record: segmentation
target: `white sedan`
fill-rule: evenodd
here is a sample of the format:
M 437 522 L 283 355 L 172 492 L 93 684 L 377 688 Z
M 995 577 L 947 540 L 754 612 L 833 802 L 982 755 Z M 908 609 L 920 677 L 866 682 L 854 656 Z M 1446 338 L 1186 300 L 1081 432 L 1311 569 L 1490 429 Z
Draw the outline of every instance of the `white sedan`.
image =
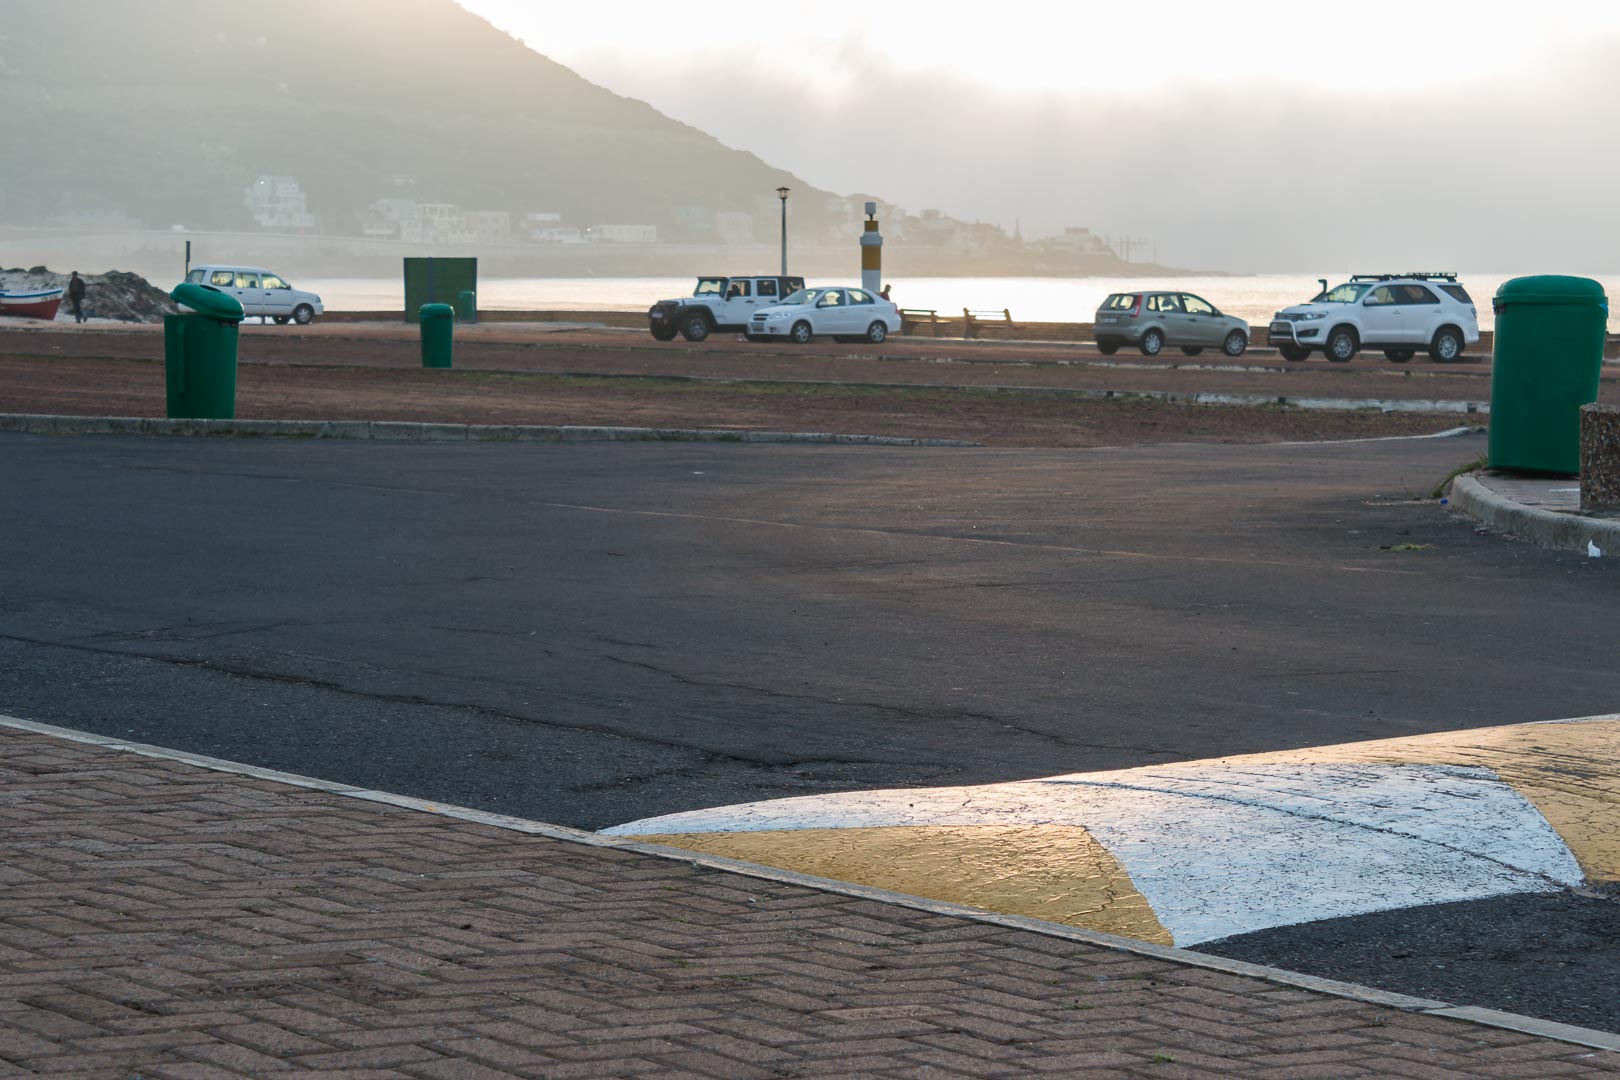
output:
M 899 330 L 901 323 L 897 306 L 864 289 L 851 287 L 818 287 L 801 289 L 785 297 L 779 304 L 755 312 L 747 328 L 747 339 L 754 341 L 784 338 L 798 344 L 808 343 L 816 335 L 830 335 L 840 341 L 865 341 L 875 344 L 883 342 L 889 334 Z

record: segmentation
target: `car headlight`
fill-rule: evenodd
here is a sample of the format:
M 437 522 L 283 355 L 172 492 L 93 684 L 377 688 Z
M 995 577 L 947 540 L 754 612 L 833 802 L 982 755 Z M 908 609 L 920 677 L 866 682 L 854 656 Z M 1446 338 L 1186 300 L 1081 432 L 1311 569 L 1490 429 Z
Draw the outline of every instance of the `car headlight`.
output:
M 1298 317 L 1301 321 L 1310 321 L 1325 319 L 1326 312 L 1305 313 Z

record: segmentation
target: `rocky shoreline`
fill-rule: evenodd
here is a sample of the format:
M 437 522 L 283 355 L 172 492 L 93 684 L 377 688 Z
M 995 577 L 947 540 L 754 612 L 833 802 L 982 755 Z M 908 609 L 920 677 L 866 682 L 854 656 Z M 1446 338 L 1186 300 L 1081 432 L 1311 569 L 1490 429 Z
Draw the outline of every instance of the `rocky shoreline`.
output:
M 137 323 L 157 322 L 164 315 L 178 310 L 166 293 L 138 275 L 114 270 L 98 275 L 81 275 L 87 284 L 84 311 L 92 319 Z M 0 269 L 0 291 L 23 292 L 65 287 L 71 274 L 52 271 L 42 265 L 31 268 Z M 65 300 L 57 316 L 57 321 L 72 321 L 72 314 Z

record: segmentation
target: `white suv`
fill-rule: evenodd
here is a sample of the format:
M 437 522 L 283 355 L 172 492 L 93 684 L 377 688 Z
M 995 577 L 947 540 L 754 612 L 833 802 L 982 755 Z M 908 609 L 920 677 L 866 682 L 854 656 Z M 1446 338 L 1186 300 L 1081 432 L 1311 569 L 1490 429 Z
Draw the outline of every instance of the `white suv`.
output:
M 1325 287 L 1311 302 L 1277 311 L 1269 328 L 1270 341 L 1287 361 L 1305 360 L 1313 350 L 1321 350 L 1331 362 L 1349 362 L 1361 348 L 1380 348 L 1391 362 L 1404 363 L 1424 348 L 1435 361 L 1448 362 L 1460 358 L 1465 346 L 1479 342 L 1477 312 L 1469 294 L 1452 273 L 1353 275 L 1350 281 L 1330 289 Z

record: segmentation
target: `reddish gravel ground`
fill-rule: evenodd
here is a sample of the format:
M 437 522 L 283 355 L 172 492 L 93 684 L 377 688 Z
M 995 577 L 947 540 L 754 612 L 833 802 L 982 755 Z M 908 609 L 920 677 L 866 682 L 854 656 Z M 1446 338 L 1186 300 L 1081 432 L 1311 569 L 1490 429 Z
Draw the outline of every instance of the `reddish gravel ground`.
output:
M 1481 365 L 1395 367 L 1378 358 L 1349 365 L 1285 365 L 1274 357 L 1252 355 L 1234 364 L 1220 355 L 1106 358 L 1084 347 L 907 339 L 874 348 L 822 342 L 801 350 L 750 345 L 718 337 L 702 344 L 660 344 L 626 331 L 562 331 L 533 324 L 459 329 L 454 371 L 422 370 L 410 327 L 378 324 L 329 324 L 305 328 L 244 326 L 236 415 L 245 418 L 379 419 L 479 423 L 588 424 L 852 433 L 971 440 L 997 446 L 1087 446 L 1196 441 L 1235 442 L 1333 439 L 1430 433 L 1470 422 L 1465 415 L 1185 405 L 1126 397 L 1107 400 L 1061 394 L 1062 389 L 1231 393 L 1270 397 L 1386 398 L 1470 401 L 1488 399 L 1488 369 Z M 164 411 L 161 332 L 156 327 L 75 329 L 50 327 L 0 330 L 0 412 L 161 417 Z M 749 382 L 699 382 L 692 377 Z

